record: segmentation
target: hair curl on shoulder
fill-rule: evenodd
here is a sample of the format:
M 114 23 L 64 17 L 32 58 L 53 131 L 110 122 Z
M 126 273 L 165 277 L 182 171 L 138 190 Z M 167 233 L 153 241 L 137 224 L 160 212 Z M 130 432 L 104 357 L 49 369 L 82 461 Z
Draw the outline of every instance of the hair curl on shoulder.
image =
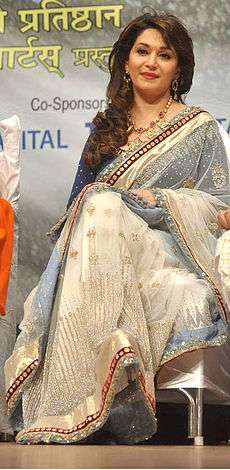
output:
M 176 52 L 180 71 L 179 83 L 177 93 L 178 97 L 178 101 L 183 102 L 182 95 L 187 94 L 191 88 L 195 62 L 194 63 L 193 44 L 186 28 L 181 21 L 173 14 L 165 13 L 144 14 L 136 18 L 129 23 L 121 33 L 114 45 L 109 58 L 109 64 L 110 80 L 107 89 L 107 107 L 104 112 L 98 112 L 93 120 L 94 130 L 89 137 L 86 149 L 84 153 L 84 158 L 87 164 L 92 167 L 97 167 L 105 157 L 107 158 L 116 154 L 120 147 L 124 146 L 128 140 L 127 130 L 128 128 L 128 111 L 132 104 L 133 98 L 132 87 L 129 87 L 124 79 L 125 73 L 125 66 L 128 60 L 130 52 L 138 36 L 145 30 L 151 28 L 156 29 L 160 31 L 167 45 L 172 46 Z

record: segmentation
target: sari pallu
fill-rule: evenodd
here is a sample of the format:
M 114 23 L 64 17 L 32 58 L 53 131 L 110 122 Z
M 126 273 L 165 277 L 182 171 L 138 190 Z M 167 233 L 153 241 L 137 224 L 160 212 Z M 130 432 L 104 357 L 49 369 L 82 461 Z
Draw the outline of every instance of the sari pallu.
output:
M 225 149 L 216 124 L 209 114 L 195 108 L 184 113 L 157 136 L 133 150 L 122 151 L 97 177 L 98 181 L 86 187 L 72 204 L 66 216 L 65 224 L 40 283 L 26 301 L 22 329 L 13 354 L 6 364 L 7 398 L 9 413 L 16 414 L 22 399 L 24 428 L 18 435 L 17 442 L 53 442 L 68 443 L 80 441 L 102 427 L 113 432 L 122 442 L 131 443 L 140 441 L 152 435 L 156 431 L 155 416 L 154 378 L 161 365 L 176 356 L 193 349 L 221 344 L 228 338 L 227 308 L 222 299 L 219 282 L 215 273 L 214 258 L 216 240 L 220 232 L 216 223 L 217 211 L 228 204 L 229 190 L 229 175 Z M 144 201 L 136 200 L 128 191 L 134 187 L 149 187 L 155 192 L 157 205 L 145 207 Z M 129 384 L 130 372 L 135 375 L 135 380 Z

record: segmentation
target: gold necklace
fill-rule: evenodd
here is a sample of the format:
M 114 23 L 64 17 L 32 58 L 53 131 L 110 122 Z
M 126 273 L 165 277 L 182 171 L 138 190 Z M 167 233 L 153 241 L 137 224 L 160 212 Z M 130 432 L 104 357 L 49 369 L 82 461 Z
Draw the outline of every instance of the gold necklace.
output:
M 128 131 L 127 129 L 128 134 L 129 134 L 134 131 L 139 135 L 143 134 L 145 132 L 149 131 L 155 127 L 158 123 L 159 121 L 163 120 L 163 119 L 167 113 L 173 101 L 173 99 L 171 95 L 163 111 L 160 111 L 157 118 L 155 120 L 151 121 L 148 127 L 136 127 L 134 122 L 130 111 L 128 111 Z

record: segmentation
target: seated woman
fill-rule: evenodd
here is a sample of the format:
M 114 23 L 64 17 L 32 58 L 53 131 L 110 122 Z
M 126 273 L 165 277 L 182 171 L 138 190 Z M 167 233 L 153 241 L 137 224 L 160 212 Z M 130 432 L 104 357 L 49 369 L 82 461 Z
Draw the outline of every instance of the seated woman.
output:
M 230 335 L 226 307 L 221 295 L 221 286 L 215 271 L 215 251 L 217 239 L 222 232 L 217 221 L 218 210 L 225 210 L 229 204 L 229 172 L 225 146 L 214 118 L 202 108 L 185 105 L 181 97 L 191 89 L 194 66 L 193 45 L 186 29 L 175 16 L 164 14 L 146 14 L 135 19 L 126 27 L 113 47 L 109 63 L 111 78 L 107 89 L 108 106 L 104 113 L 98 113 L 94 120 L 94 127 L 82 155 L 68 205 L 68 211 L 51 233 L 59 236 L 47 267 L 38 285 L 27 298 L 20 334 L 13 354 L 6 364 L 7 399 L 9 414 L 18 415 L 22 401 L 24 427 L 17 437 L 19 443 L 53 442 L 60 443 L 88 442 L 86 438 L 101 436 L 100 430 L 108 432 L 120 443 L 136 443 L 153 435 L 156 430 L 154 378 L 162 364 L 193 349 L 222 345 Z

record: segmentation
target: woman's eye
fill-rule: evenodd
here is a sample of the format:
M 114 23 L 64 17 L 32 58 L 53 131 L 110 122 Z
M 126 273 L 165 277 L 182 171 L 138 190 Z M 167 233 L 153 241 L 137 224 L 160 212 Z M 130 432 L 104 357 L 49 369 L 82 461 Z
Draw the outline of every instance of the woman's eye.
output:
M 167 53 L 160 53 L 160 57 L 161 57 L 165 59 L 169 59 L 172 57 Z
M 138 49 L 137 52 L 138 54 L 143 55 L 149 54 L 147 53 L 149 52 L 145 49 Z

